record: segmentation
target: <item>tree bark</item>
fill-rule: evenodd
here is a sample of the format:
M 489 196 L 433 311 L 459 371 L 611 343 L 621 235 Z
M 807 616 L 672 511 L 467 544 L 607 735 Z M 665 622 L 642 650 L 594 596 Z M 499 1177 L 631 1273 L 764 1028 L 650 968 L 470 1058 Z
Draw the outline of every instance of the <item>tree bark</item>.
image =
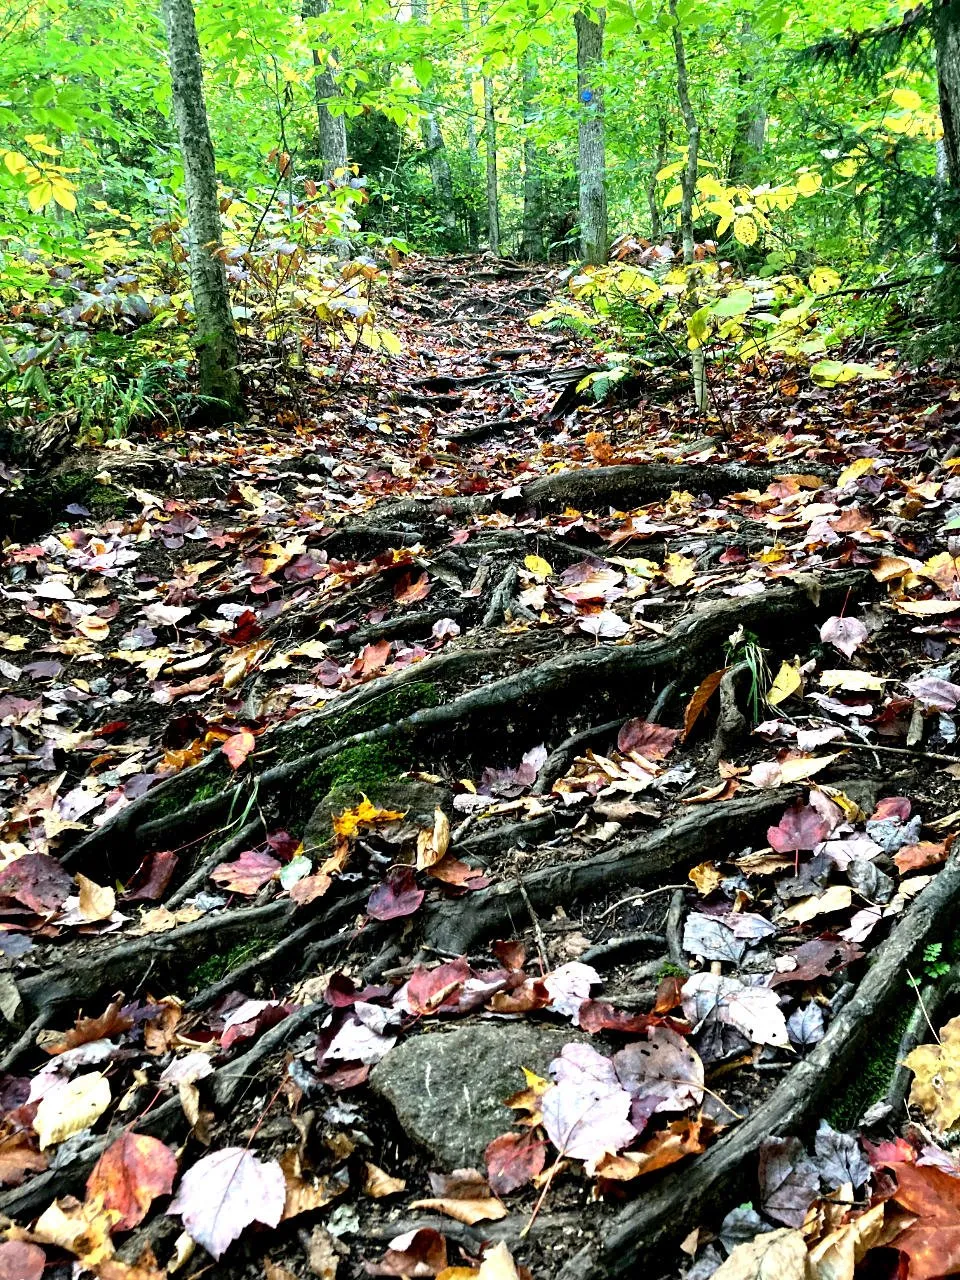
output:
M 445 237 L 452 246 L 457 237 L 457 223 L 452 176 L 442 133 L 432 107 L 422 94 L 420 130 L 437 206 L 437 211 Z M 420 25 L 426 25 L 429 17 L 428 0 L 411 0 L 411 13 L 414 21 Z
M 329 102 L 340 97 L 341 93 L 331 66 L 331 60 L 337 58 L 334 50 L 321 51 L 314 47 L 312 54 L 315 69 L 314 80 L 314 92 L 318 123 L 318 148 L 322 166 L 322 175 L 325 180 L 332 180 L 336 172 L 346 167 L 348 160 L 348 150 L 345 115 L 330 113 Z M 329 11 L 329 0 L 303 0 L 303 17 L 308 18 L 320 17 Z
M 500 250 L 499 209 L 497 163 L 497 138 L 495 108 L 492 77 L 485 74 L 483 78 L 484 100 L 484 130 L 486 161 L 486 189 L 488 241 L 490 252 L 499 256 Z
M 466 204 L 465 222 L 469 247 L 475 247 L 478 241 L 479 226 L 474 193 L 479 187 L 480 161 L 479 149 L 473 92 L 474 79 L 469 66 L 465 72 L 466 104 L 465 131 L 467 148 L 470 189 Z M 465 34 L 469 36 L 471 26 L 469 0 L 461 0 L 461 13 Z
M 687 160 L 682 175 L 681 230 L 684 264 L 691 268 L 695 261 L 695 246 L 693 226 L 693 211 L 699 167 L 699 150 L 700 132 L 699 123 L 691 101 L 683 35 L 677 15 L 677 0 L 670 0 L 670 11 L 673 22 L 673 38 L 677 76 L 677 91 L 688 139 Z M 705 412 L 709 406 L 705 356 L 701 345 L 690 354 L 696 406 L 699 412 Z M 695 308 L 697 304 L 697 281 L 694 273 L 689 272 L 688 296 Z
M 531 48 L 524 55 L 521 69 L 522 115 L 524 126 L 523 159 L 524 163 L 522 257 L 529 261 L 538 261 L 544 259 L 543 216 L 543 186 L 538 145 L 531 129 L 537 119 L 537 110 L 535 99 L 537 64 L 536 56 Z
M 647 184 L 647 197 L 650 222 L 650 237 L 652 242 L 657 243 L 661 241 L 663 234 L 662 216 L 657 196 L 657 175 L 664 166 L 666 159 L 668 140 L 668 122 L 665 114 L 660 113 L 658 117 L 658 137 L 650 177 Z
M 745 20 L 740 41 L 741 51 L 741 65 L 737 78 L 738 88 L 743 97 L 735 120 L 733 140 L 728 161 L 727 179 L 730 184 L 748 183 L 755 178 L 759 160 L 763 149 L 766 131 L 767 115 L 766 105 L 759 95 L 756 77 L 751 69 L 751 51 L 757 42 L 749 24 Z
M 949 184 L 954 192 L 960 192 L 960 0 L 935 0 L 933 19 L 940 107 Z
M 608 259 L 608 215 L 605 179 L 605 159 L 603 105 L 603 91 L 599 76 L 602 69 L 604 10 L 598 9 L 595 21 L 582 8 L 575 15 L 577 42 L 578 92 L 580 111 L 579 136 L 579 206 L 582 256 L 587 263 L 602 266 Z
M 241 406 L 237 342 L 223 261 L 219 254 L 222 243 L 215 159 L 204 102 L 202 68 L 192 0 L 162 0 L 162 13 L 166 32 L 171 76 L 173 113 L 183 162 L 188 220 L 189 270 L 196 323 L 196 347 L 202 393 L 225 403 L 234 412 Z

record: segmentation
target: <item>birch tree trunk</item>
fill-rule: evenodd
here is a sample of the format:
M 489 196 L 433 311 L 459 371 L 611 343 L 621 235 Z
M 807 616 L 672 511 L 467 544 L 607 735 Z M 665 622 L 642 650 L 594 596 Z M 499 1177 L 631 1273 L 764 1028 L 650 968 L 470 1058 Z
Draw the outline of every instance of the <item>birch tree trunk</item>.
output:
M 943 131 L 943 139 L 949 185 L 955 193 L 960 192 L 960 0 L 935 0 L 933 12 L 939 99 Z
M 438 212 L 445 237 L 452 244 L 457 238 L 457 223 L 452 176 L 442 133 L 432 108 L 425 96 L 421 95 L 421 109 L 423 113 L 420 122 L 421 139 L 424 147 Z M 429 19 L 428 0 L 411 0 L 411 13 L 415 22 L 425 26 Z
M 543 214 L 543 187 L 538 145 L 531 129 L 538 117 L 535 95 L 537 75 L 537 63 L 536 56 L 532 49 L 528 49 L 523 58 L 521 71 L 522 115 L 524 126 L 523 158 L 524 166 L 522 237 L 522 257 L 529 261 L 538 261 L 544 259 Z
M 670 11 L 673 22 L 673 38 L 677 77 L 677 91 L 688 139 L 687 162 L 682 172 L 681 231 L 684 263 L 689 269 L 695 264 L 695 246 L 693 226 L 693 208 L 698 177 L 700 132 L 699 123 L 691 101 L 683 37 L 677 14 L 677 0 L 670 0 Z M 709 402 L 704 349 L 701 344 L 690 354 L 696 407 L 699 412 L 707 412 Z M 697 277 L 695 271 L 688 271 L 688 298 L 696 310 L 697 304 Z
M 237 342 L 223 261 L 219 255 L 222 242 L 215 160 L 204 102 L 202 68 L 192 0 L 162 0 L 162 13 L 166 32 L 172 87 L 172 105 L 183 164 L 188 218 L 189 271 L 196 324 L 195 346 L 198 357 L 201 393 L 224 402 L 234 412 L 241 406 Z
M 596 21 L 582 8 L 575 15 L 577 42 L 578 91 L 580 114 L 578 137 L 579 203 L 582 255 L 587 264 L 602 265 L 608 260 L 608 219 L 605 172 L 602 72 L 604 10 L 598 8 Z
M 312 55 L 315 69 L 314 80 L 314 93 L 318 123 L 318 140 L 323 179 L 331 180 L 338 169 L 343 169 L 347 166 L 348 152 L 345 115 L 341 114 L 332 114 L 328 104 L 342 95 L 330 64 L 336 57 L 335 50 L 323 51 L 313 48 Z M 308 18 L 320 17 L 329 11 L 329 0 L 303 0 L 303 17 Z
M 500 255 L 499 209 L 497 163 L 497 137 L 493 83 L 492 77 L 485 74 L 483 78 L 484 100 L 484 130 L 486 161 L 486 185 L 488 241 L 490 252 L 495 255 Z
M 470 190 L 466 205 L 466 225 L 469 247 L 475 247 L 478 240 L 479 227 L 474 192 L 479 189 L 480 160 L 474 98 L 473 96 L 474 78 L 469 66 L 465 73 L 465 105 L 466 109 L 465 124 Z M 469 0 L 461 0 L 461 14 L 465 34 L 469 37 L 471 26 Z

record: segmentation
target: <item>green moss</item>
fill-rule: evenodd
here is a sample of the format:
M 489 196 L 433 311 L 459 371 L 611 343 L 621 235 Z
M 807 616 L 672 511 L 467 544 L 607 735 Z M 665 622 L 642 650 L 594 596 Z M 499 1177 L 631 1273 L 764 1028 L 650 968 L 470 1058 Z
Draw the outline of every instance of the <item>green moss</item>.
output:
M 360 744 L 347 748 L 319 764 L 304 778 L 303 787 L 308 794 L 318 800 L 332 791 L 357 792 L 368 793 L 398 777 L 402 766 L 395 747 L 388 742 Z
M 657 980 L 661 981 L 666 978 L 671 977 L 689 978 L 689 970 L 680 965 L 667 961 L 659 969 L 657 975 Z
M 863 1113 L 881 1098 L 888 1088 L 897 1061 L 900 1042 L 913 1011 L 913 1006 L 905 1000 L 897 1014 L 888 1025 L 877 1027 L 857 1058 L 856 1067 L 851 1073 L 841 1093 L 835 1098 L 827 1116 L 829 1123 L 838 1130 L 850 1129 L 858 1124 Z
M 224 954 L 213 954 L 194 968 L 188 975 L 187 982 L 192 988 L 200 990 L 216 982 L 259 952 L 262 946 L 261 941 L 255 937 L 237 944 Z
M 307 728 L 298 725 L 282 748 L 284 757 L 290 759 L 330 745 L 356 734 L 398 722 L 416 711 L 441 704 L 441 693 L 433 682 L 419 681 L 386 692 L 343 714 L 320 718 Z

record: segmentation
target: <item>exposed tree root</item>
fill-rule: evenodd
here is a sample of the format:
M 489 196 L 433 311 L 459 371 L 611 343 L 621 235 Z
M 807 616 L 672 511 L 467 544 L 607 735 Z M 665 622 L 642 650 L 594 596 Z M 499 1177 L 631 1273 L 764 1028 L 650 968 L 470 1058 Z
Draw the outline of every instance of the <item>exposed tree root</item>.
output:
M 751 1199 L 751 1171 L 744 1168 L 766 1137 L 803 1130 L 818 1114 L 857 1055 L 862 1053 L 886 1006 L 895 998 L 903 998 L 904 972 L 927 942 L 947 930 L 960 898 L 960 860 L 952 856 L 935 880 L 922 891 L 887 940 L 872 954 L 867 971 L 849 1002 L 837 1014 L 821 1042 L 794 1068 L 766 1102 L 716 1146 L 681 1169 L 666 1174 L 643 1197 L 623 1210 L 601 1240 L 584 1248 L 566 1263 L 557 1280 L 598 1280 L 630 1274 L 646 1250 L 661 1249 L 687 1231 L 691 1222 L 700 1221 L 704 1206 L 728 1204 L 737 1193 Z

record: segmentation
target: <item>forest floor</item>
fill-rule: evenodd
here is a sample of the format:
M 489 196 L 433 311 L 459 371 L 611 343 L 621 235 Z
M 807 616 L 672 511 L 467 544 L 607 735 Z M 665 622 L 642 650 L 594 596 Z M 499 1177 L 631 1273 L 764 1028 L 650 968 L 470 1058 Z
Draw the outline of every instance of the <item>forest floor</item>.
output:
M 527 320 L 560 286 L 555 272 L 465 257 L 411 261 L 393 275 L 379 310 L 405 344 L 398 358 L 359 352 L 323 381 L 275 369 L 268 349 L 247 351 L 253 413 L 244 425 L 129 440 L 99 451 L 97 500 L 82 503 L 67 483 L 52 511 L 23 509 L 4 554 L 0 612 L 0 780 L 0 1011 L 3 1015 L 0 1280 L 67 1280 L 79 1265 L 106 1280 L 157 1280 L 160 1276 L 349 1280 L 366 1274 L 564 1280 L 627 1274 L 641 1261 L 652 1276 L 897 1276 L 937 1276 L 959 1261 L 960 1173 L 947 1136 L 960 1117 L 960 1046 L 952 1028 L 935 1037 L 955 998 L 960 864 L 950 851 L 960 820 L 960 457 L 960 385 L 933 369 L 825 391 L 802 373 L 743 370 L 717 390 L 718 417 L 698 422 L 673 371 L 658 371 L 613 404 L 584 407 L 574 387 L 598 360 L 588 341 L 531 327 Z

